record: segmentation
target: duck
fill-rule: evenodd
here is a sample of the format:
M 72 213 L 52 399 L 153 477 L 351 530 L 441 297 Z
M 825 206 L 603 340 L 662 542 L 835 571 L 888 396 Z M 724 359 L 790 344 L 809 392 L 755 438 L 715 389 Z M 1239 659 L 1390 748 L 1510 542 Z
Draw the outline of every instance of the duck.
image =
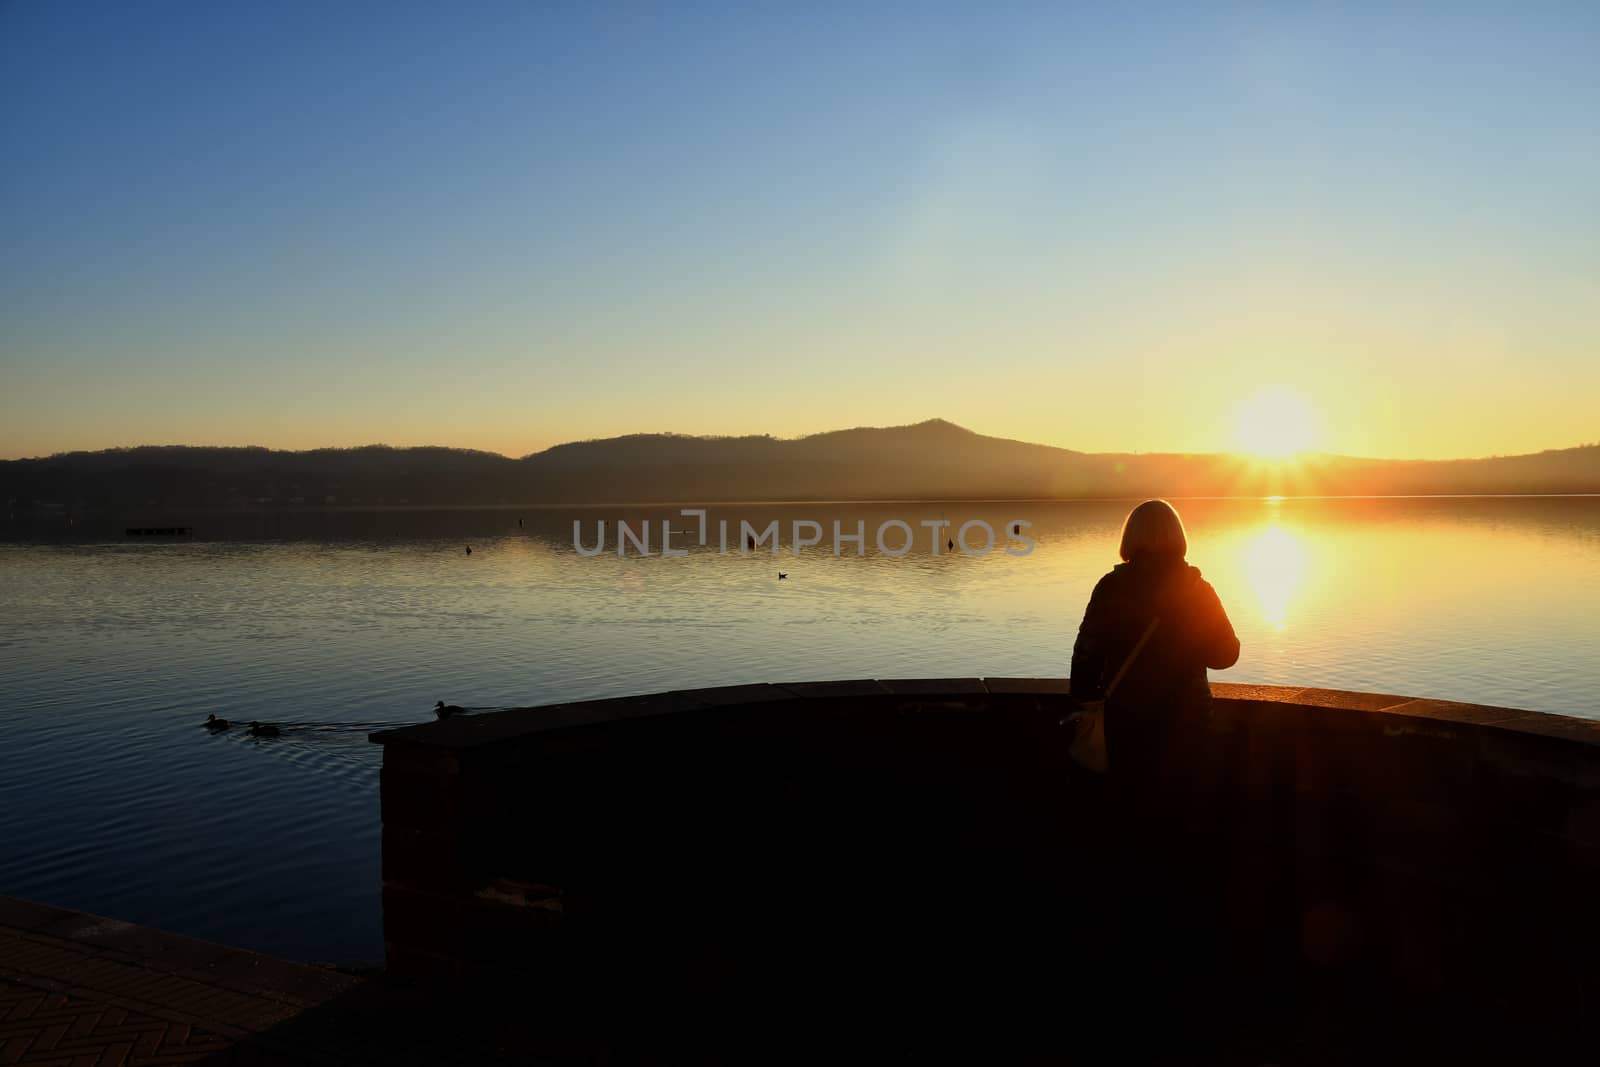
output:
M 279 737 L 281 733 L 280 728 L 273 724 L 263 724 L 252 720 L 248 731 L 251 736 L 262 737 Z
M 209 730 L 216 732 L 224 731 L 230 729 L 231 725 L 228 719 L 218 717 L 214 714 L 208 714 L 207 719 L 203 725 Z
M 465 709 L 457 705 L 447 705 L 441 700 L 436 703 L 435 714 L 441 719 L 464 713 Z

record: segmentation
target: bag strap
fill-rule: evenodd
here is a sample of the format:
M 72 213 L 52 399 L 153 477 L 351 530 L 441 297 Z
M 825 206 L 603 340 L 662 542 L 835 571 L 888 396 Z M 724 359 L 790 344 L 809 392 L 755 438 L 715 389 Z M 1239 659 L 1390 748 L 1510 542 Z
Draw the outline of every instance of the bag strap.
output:
M 1109 698 L 1121 681 L 1135 660 L 1153 635 L 1160 624 L 1160 617 L 1155 617 L 1148 625 L 1137 643 L 1122 664 L 1105 691 L 1105 697 Z

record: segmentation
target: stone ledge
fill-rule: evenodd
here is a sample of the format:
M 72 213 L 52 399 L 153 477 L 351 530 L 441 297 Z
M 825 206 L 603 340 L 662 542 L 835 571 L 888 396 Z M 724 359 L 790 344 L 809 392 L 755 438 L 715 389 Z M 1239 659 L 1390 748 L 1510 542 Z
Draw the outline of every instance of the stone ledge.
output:
M 1048 695 L 1065 696 L 1070 694 L 1070 680 L 1066 678 L 1018 678 L 990 678 L 983 680 L 989 692 L 995 695 L 1010 695 L 1043 696 Z
M 1574 1012 L 1600 990 L 1590 955 L 1548 963 L 1560 992 L 1503 998 L 1497 977 L 1561 938 L 1575 954 L 1600 947 L 1600 923 L 1583 910 L 1600 883 L 1600 722 L 1454 701 L 1317 688 L 1213 683 L 1214 715 L 1182 722 L 1148 789 L 1172 817 L 1165 828 L 1112 841 L 1114 792 L 1070 760 L 1058 722 L 1071 687 L 1065 678 L 884 678 L 735 686 L 519 709 L 384 733 L 384 932 L 391 974 L 464 988 L 561 989 L 577 977 L 609 992 L 615 974 L 649 973 L 645 986 L 724 973 L 724 990 L 802 974 L 806 990 L 827 983 L 860 944 L 938 941 L 945 961 L 987 961 L 986 945 L 1055 943 L 1067 959 L 1081 935 L 1060 926 L 1058 900 L 1100 876 L 1106 848 L 1130 849 L 1191 895 L 1237 957 L 1224 965 L 1243 982 L 1335 978 L 1382 983 L 1408 1008 L 1415 983 L 1509 1025 L 1531 1004 L 1549 1007 L 1546 1029 L 1586 1035 Z M 957 914 L 950 887 L 985 895 L 979 922 Z M 902 978 L 944 965 L 919 960 Z
M 890 693 L 902 696 L 986 696 L 990 693 L 981 678 L 940 678 L 936 679 L 885 679 L 880 682 Z
M 933 678 L 929 679 L 867 679 L 749 684 L 554 704 L 459 717 L 374 733 L 368 739 L 396 751 L 456 753 L 547 733 L 600 727 L 631 720 L 803 701 L 851 703 L 898 697 L 986 698 L 991 695 L 1062 696 L 1070 694 L 1069 678 Z M 1600 746 L 1600 721 L 1533 711 L 1409 696 L 1328 689 L 1214 682 L 1211 691 L 1218 700 L 1273 704 L 1439 724 L 1462 724 Z

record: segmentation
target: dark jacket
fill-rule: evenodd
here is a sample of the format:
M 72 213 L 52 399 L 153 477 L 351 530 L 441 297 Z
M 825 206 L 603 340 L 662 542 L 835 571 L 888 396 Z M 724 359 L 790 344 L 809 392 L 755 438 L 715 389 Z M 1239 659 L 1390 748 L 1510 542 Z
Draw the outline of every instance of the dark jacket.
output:
M 1179 715 L 1206 713 L 1211 702 L 1206 670 L 1230 667 L 1239 659 L 1240 643 L 1215 591 L 1201 576 L 1200 571 L 1176 557 L 1144 557 L 1117 566 L 1100 580 L 1091 595 L 1074 647 L 1071 664 L 1071 690 L 1074 701 L 1103 699 L 1108 685 L 1153 619 L 1161 620 L 1154 633 L 1106 703 L 1107 745 L 1115 771 L 1119 747 L 1154 744 Z

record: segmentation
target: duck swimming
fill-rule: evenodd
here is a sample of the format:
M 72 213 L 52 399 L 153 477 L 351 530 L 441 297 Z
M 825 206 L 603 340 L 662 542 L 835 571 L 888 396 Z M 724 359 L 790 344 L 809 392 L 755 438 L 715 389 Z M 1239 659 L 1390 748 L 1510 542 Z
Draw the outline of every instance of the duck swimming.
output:
M 273 724 L 263 724 L 252 720 L 248 732 L 251 736 L 264 737 L 279 737 L 281 733 L 279 727 Z
M 434 710 L 437 716 L 442 719 L 461 714 L 466 710 L 462 707 L 457 705 L 447 705 L 442 701 L 438 701 Z
M 218 732 L 230 729 L 231 724 L 226 718 L 219 718 L 214 714 L 208 714 L 207 719 L 203 725 L 209 730 Z

